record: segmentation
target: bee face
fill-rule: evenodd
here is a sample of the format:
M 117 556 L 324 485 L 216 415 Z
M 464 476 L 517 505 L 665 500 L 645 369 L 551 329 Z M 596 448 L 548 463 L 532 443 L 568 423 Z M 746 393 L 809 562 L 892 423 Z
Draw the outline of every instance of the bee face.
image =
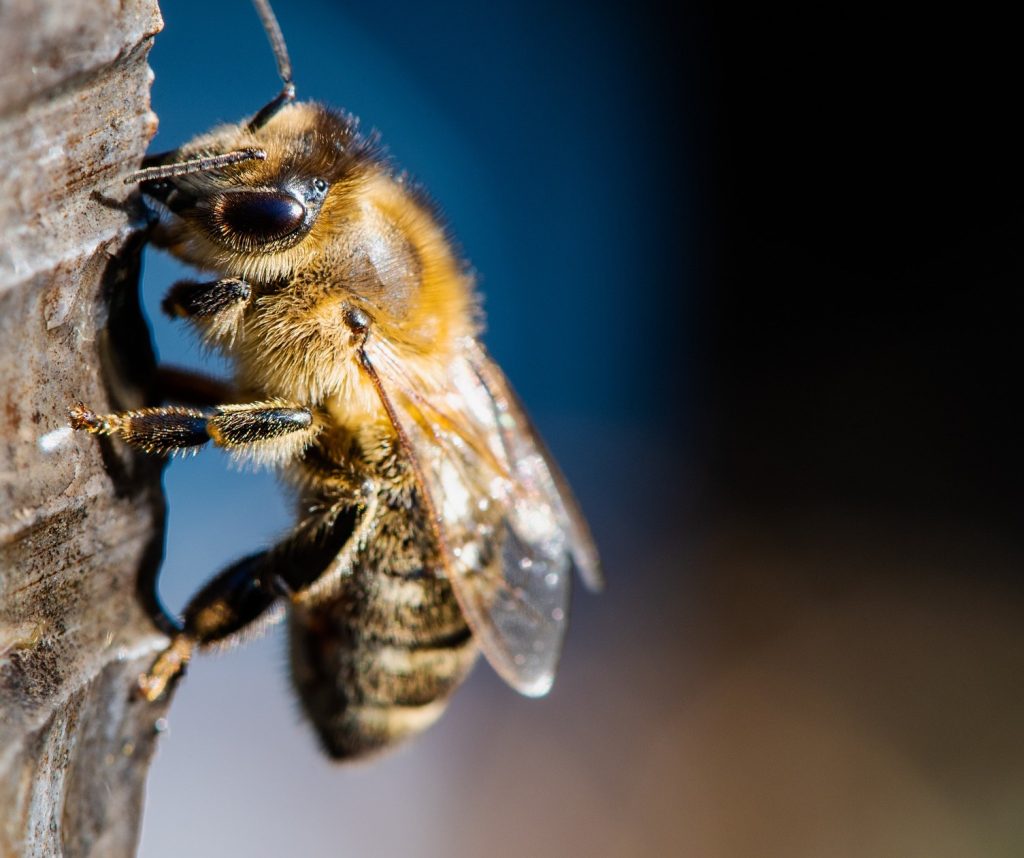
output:
M 274 257 L 301 246 L 307 239 L 320 244 L 336 233 L 337 221 L 344 218 L 370 160 L 369 145 L 356 133 L 355 120 L 313 103 L 287 105 L 263 127 L 254 131 L 242 125 L 229 126 L 200 137 L 162 158 L 170 163 L 232 151 L 252 151 L 259 156 L 218 170 L 143 181 L 139 189 L 167 216 L 157 235 L 157 240 L 194 264 L 218 267 L 230 259 Z M 307 255 L 303 253 L 289 256 L 292 262 Z M 318 229 L 321 219 L 330 221 Z

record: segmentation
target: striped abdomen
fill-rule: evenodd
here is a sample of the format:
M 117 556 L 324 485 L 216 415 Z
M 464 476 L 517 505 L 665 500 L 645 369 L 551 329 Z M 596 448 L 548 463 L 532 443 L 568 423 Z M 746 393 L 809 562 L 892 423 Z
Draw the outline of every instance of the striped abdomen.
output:
M 476 658 L 477 648 L 448 583 L 432 574 L 398 574 L 361 563 L 345 581 L 337 597 L 316 607 L 295 609 L 291 615 L 290 633 L 293 680 L 327 751 L 336 758 L 357 756 L 377 750 L 428 727 L 442 712 L 449 694 L 464 678 Z

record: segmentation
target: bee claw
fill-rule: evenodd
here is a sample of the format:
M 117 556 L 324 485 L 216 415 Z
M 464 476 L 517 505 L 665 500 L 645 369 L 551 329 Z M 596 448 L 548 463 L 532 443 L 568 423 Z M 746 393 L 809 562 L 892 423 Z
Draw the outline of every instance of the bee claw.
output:
M 94 434 L 102 430 L 104 422 L 97 414 L 87 407 L 84 403 L 79 402 L 74 404 L 67 409 L 67 413 L 71 427 L 74 429 L 87 431 Z
M 192 642 L 181 636 L 176 636 L 168 647 L 162 652 L 148 672 L 140 675 L 138 679 L 138 691 L 145 700 L 153 702 L 160 698 L 164 693 L 169 683 L 183 672 L 191 656 Z

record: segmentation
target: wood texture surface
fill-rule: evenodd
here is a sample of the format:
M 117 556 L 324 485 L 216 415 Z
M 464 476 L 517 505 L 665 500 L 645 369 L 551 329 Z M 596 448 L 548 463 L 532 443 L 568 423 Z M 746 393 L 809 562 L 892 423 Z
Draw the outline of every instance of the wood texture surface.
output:
M 79 399 L 101 409 L 139 406 L 144 401 L 154 359 L 136 301 L 141 227 L 122 176 L 137 165 L 157 125 L 149 106 L 148 50 L 162 23 L 155 0 L 60 2 L 53 0 L 0 0 L 0 455 L 0 856 L 127 856 L 135 854 L 145 776 L 165 705 L 146 704 L 131 694 L 136 680 L 164 640 L 146 599 L 160 554 L 163 514 L 158 465 L 117 446 L 66 432 L 66 406 Z

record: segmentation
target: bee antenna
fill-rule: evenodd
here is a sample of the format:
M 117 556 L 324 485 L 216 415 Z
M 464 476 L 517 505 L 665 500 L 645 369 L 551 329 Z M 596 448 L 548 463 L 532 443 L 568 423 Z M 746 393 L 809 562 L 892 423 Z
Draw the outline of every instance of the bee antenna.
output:
M 124 184 L 134 184 L 146 181 L 155 181 L 203 172 L 210 172 L 237 163 L 253 160 L 265 160 L 267 156 L 265 151 L 253 148 L 247 148 L 220 155 L 198 158 L 171 164 L 146 167 L 129 174 L 124 180 Z
M 248 131 L 256 131 L 265 125 L 282 107 L 295 99 L 296 92 L 292 77 L 291 63 L 282 31 L 268 0 L 252 0 L 272 48 L 283 87 L 280 93 L 259 111 L 248 124 Z

